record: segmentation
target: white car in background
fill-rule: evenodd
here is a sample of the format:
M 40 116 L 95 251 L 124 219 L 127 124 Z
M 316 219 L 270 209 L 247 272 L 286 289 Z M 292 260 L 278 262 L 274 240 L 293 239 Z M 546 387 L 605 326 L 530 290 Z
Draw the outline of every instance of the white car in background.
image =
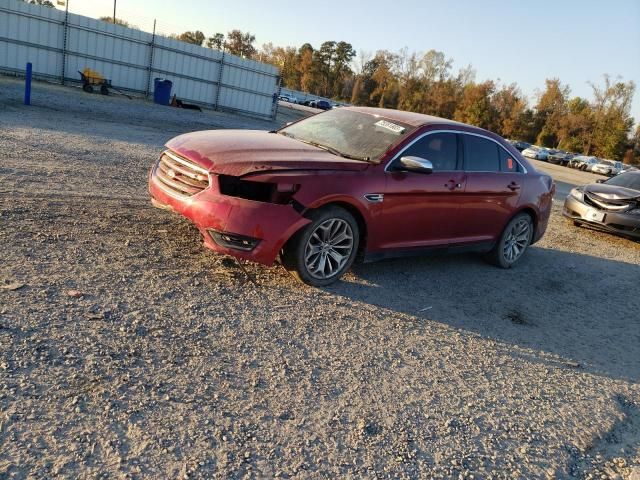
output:
M 298 103 L 298 98 L 293 95 L 284 94 L 280 95 L 279 99 L 283 101 L 296 104 Z
M 592 173 L 595 173 L 605 175 L 610 175 L 613 168 L 613 165 L 608 162 L 604 160 L 600 162 L 593 165 L 591 169 Z
M 618 174 L 622 171 L 622 166 L 621 162 L 616 162 L 609 160 L 601 160 L 600 162 L 592 166 L 591 170 L 592 172 L 609 176 L 614 176 Z
M 546 161 L 548 156 L 548 149 L 541 147 L 536 146 L 532 146 L 522 151 L 522 155 L 529 158 L 533 158 L 533 159 Z
M 579 170 L 591 172 L 594 166 L 598 165 L 601 161 L 596 157 L 587 157 L 585 160 L 581 161 L 580 165 L 578 167 Z

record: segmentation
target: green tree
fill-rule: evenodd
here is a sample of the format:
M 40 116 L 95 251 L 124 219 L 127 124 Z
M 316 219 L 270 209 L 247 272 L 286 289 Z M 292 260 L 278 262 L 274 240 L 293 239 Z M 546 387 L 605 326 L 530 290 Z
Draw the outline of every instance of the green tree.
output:
M 450 71 L 453 61 L 452 59 L 446 59 L 444 52 L 437 51 L 432 49 L 425 53 L 420 61 L 419 65 L 422 70 L 423 79 L 428 83 L 433 83 L 438 81 L 443 82 L 450 76 Z
M 456 109 L 454 116 L 455 120 L 474 125 L 491 130 L 496 130 L 498 125 L 498 115 L 492 101 L 492 97 L 495 91 L 495 86 L 494 82 L 489 80 L 479 84 L 472 83 L 464 86 L 462 97 Z
M 536 106 L 536 123 L 540 130 L 537 137 L 537 143 L 543 146 L 550 147 L 556 147 L 559 142 L 558 132 L 559 132 L 561 118 L 566 115 L 567 103 L 567 99 L 570 91 L 568 86 L 563 86 L 558 78 L 554 78 L 545 80 L 546 90 L 542 93 Z
M 299 72 L 297 68 L 297 50 L 293 47 L 276 47 L 271 43 L 263 45 L 258 59 L 276 66 L 280 69 L 283 85 L 289 88 L 296 89 L 300 89 Z
M 306 43 L 299 48 L 296 58 L 296 68 L 298 72 L 299 84 L 300 91 L 308 92 L 316 91 L 316 82 L 313 58 L 314 48 L 308 43 Z
M 635 82 L 630 81 L 626 83 L 620 81 L 613 83 L 608 75 L 604 75 L 604 86 L 599 86 L 591 83 L 594 98 L 593 107 L 593 135 L 588 149 L 600 157 L 615 159 L 621 159 L 624 155 L 628 137 L 633 125 L 633 119 L 630 114 L 631 104 L 635 90 Z
M 625 164 L 640 166 L 640 124 L 638 124 L 633 135 L 628 139 L 627 148 L 624 155 L 623 160 Z
M 225 37 L 223 33 L 219 33 L 214 34 L 214 36 L 208 38 L 207 41 L 207 47 L 213 49 L 222 50 L 224 45 L 224 41 Z
M 331 70 L 331 91 L 333 96 L 338 97 L 342 97 L 344 86 L 347 81 L 353 74 L 350 65 L 356 53 L 351 44 L 343 41 L 341 41 L 336 44 L 333 59 L 333 64 Z
M 584 98 L 576 97 L 568 101 L 566 114 L 560 119 L 558 133 L 560 148 L 568 151 L 579 152 L 585 154 L 589 154 L 589 146 L 592 135 L 594 117 L 592 108 L 589 102 Z
M 224 44 L 225 49 L 231 54 L 250 59 L 256 54 L 256 50 L 253 44 L 255 41 L 255 36 L 248 32 L 244 33 L 236 29 L 227 33 L 227 39 Z
M 99 20 L 109 23 L 111 23 L 129 28 L 137 28 L 137 27 L 124 20 L 117 18 L 115 19 L 115 23 L 113 17 L 109 16 L 101 16 L 103 17 L 99 17 Z
M 507 138 L 520 139 L 527 135 L 527 131 L 528 127 L 525 112 L 527 108 L 527 102 L 515 83 L 513 83 L 497 90 L 493 96 L 492 101 L 497 117 L 496 132 Z
M 200 31 L 188 31 L 179 35 L 173 34 L 168 37 L 182 41 L 186 43 L 202 46 L 205 39 L 204 33 Z
M 370 63 L 374 69 L 370 76 L 372 90 L 369 94 L 369 102 L 373 105 L 384 108 L 394 108 L 398 105 L 399 91 L 399 87 L 397 77 L 394 72 L 398 64 L 399 56 L 391 52 L 384 50 L 377 52 L 374 58 Z

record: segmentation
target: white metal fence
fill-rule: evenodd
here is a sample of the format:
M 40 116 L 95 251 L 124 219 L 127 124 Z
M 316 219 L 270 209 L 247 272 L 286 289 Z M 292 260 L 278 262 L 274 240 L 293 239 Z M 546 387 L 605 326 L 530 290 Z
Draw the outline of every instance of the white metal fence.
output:
M 117 88 L 148 96 L 153 93 L 153 78 L 160 77 L 173 81 L 173 91 L 180 99 L 212 108 L 270 118 L 275 116 L 277 103 L 274 98 L 279 86 L 279 72 L 276 67 L 184 42 L 58 10 L 29 4 L 19 0 L 0 0 L 0 71 L 23 74 L 28 61 L 32 63 L 34 76 L 63 83 L 80 80 L 79 72 L 88 67 L 99 72 Z

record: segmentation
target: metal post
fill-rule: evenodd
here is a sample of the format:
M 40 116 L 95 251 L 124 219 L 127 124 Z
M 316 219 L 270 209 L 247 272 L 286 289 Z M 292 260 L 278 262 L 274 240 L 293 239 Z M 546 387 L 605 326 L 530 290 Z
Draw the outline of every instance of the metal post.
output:
M 279 98 L 281 94 L 282 84 L 282 77 L 278 76 L 277 84 L 278 86 L 277 91 L 278 92 L 274 93 L 275 99 L 273 112 L 272 119 L 275 120 L 277 116 L 278 109 L 279 103 Z
M 64 3 L 66 3 L 65 14 L 65 18 L 63 28 L 63 41 L 62 56 L 61 79 L 61 84 L 65 86 L 66 64 L 67 38 L 68 38 L 68 10 L 69 0 Z
M 30 105 L 31 95 L 32 68 L 32 63 L 30 62 L 26 64 L 25 92 L 24 97 L 24 105 Z
M 116 24 L 116 0 L 114 0 L 114 4 L 113 19 L 113 23 Z
M 156 27 L 156 19 L 154 19 L 154 22 L 152 38 L 150 45 L 150 50 L 149 61 L 147 69 L 148 72 L 147 77 L 147 86 L 145 94 L 145 97 L 148 98 L 151 90 L 151 80 L 153 63 L 154 49 L 155 45 Z
M 216 94 L 215 98 L 214 109 L 217 110 L 219 106 L 220 92 L 222 85 L 222 79 L 224 63 L 225 52 L 223 49 L 222 54 L 222 56 L 220 62 L 219 74 L 218 77 Z

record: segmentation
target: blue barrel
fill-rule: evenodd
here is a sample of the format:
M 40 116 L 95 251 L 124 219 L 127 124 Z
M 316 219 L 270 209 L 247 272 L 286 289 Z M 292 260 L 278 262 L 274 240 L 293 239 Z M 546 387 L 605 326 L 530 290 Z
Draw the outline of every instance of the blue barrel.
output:
M 154 102 L 158 104 L 165 105 L 169 105 L 171 97 L 172 82 L 169 80 L 158 78 L 154 78 Z

